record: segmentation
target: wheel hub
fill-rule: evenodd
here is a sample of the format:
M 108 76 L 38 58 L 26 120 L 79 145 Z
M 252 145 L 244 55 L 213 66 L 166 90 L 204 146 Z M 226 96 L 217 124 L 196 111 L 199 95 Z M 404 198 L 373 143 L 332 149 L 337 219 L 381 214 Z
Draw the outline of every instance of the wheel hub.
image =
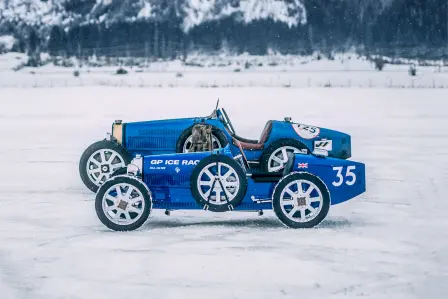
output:
M 298 197 L 297 200 L 297 204 L 299 207 L 306 206 L 307 204 L 306 197 Z
M 110 168 L 109 165 L 105 164 L 104 163 L 101 167 L 102 174 L 103 173 L 108 173 L 110 172 Z
M 119 208 L 123 210 L 124 211 L 125 211 L 129 203 L 127 201 L 121 200 L 120 200 L 117 206 Z

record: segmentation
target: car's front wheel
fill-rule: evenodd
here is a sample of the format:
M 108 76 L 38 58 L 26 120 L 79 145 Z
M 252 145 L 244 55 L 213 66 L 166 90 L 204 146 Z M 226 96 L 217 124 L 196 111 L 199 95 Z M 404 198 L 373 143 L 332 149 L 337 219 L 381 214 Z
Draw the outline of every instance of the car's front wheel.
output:
M 132 158 L 131 156 L 123 147 L 116 143 L 106 140 L 102 140 L 90 145 L 84 152 L 81 157 L 79 164 L 79 171 L 81 179 L 87 188 L 94 192 L 98 190 L 99 186 L 107 180 L 113 172 L 120 168 L 125 166 L 131 162 Z
M 148 218 L 151 212 L 152 206 L 152 201 L 150 192 L 144 183 L 136 178 L 124 175 L 121 175 L 108 180 L 100 187 L 96 196 L 95 207 L 97 215 L 101 222 L 107 227 L 116 231 L 129 231 L 134 230 L 142 226 Z

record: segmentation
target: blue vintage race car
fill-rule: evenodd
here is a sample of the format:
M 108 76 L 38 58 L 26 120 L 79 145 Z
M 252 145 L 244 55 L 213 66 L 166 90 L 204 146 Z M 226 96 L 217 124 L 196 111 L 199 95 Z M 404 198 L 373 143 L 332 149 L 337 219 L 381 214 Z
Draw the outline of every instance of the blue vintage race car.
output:
M 326 150 L 331 158 L 347 159 L 351 157 L 351 140 L 349 135 L 336 131 L 292 122 L 288 116 L 282 121 L 271 120 L 267 122 L 258 140 L 251 140 L 238 136 L 225 110 L 217 106 L 211 115 L 204 117 L 197 117 L 178 119 L 123 123 L 122 121 L 115 121 L 112 126 L 112 132 L 108 138 L 90 145 L 83 153 L 79 164 L 80 175 L 85 185 L 91 190 L 95 192 L 102 183 L 107 180 L 112 172 L 128 164 L 136 154 L 145 155 L 176 153 L 188 153 L 192 145 L 192 129 L 195 124 L 204 123 L 213 128 L 212 137 L 213 148 L 223 148 L 234 139 L 238 140 L 252 168 L 265 172 L 277 172 L 282 170 L 287 160 L 287 153 L 294 153 L 309 154 L 314 150 Z
M 282 172 L 254 172 L 243 151 L 241 143 L 235 139 L 224 148 L 203 152 L 179 153 L 169 154 L 137 155 L 129 165 L 116 172 L 100 186 L 96 196 L 95 207 L 97 215 L 103 224 L 112 230 L 121 231 L 135 230 L 144 224 L 153 209 L 165 209 L 167 214 L 170 210 L 185 209 L 201 209 L 217 212 L 238 210 L 243 211 L 259 211 L 272 208 L 280 221 L 287 226 L 293 228 L 310 228 L 320 223 L 327 215 L 330 205 L 338 204 L 360 195 L 366 190 L 365 173 L 365 164 L 343 159 L 325 157 L 325 151 L 319 151 L 309 155 L 287 153 L 287 162 Z

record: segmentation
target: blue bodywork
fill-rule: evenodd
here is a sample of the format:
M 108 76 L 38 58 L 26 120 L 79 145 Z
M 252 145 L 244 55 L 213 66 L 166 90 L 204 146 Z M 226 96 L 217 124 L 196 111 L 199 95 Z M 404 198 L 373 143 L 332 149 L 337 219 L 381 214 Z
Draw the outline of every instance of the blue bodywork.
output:
M 183 131 L 197 123 L 204 122 L 220 130 L 226 137 L 228 143 L 232 144 L 232 135 L 222 120 L 223 115 L 221 109 L 217 109 L 215 113 L 214 117 L 200 117 L 165 120 L 160 120 L 140 122 L 134 122 L 124 123 L 120 128 L 122 131 L 122 137 L 121 144 L 132 155 L 138 154 L 145 155 L 176 153 L 176 144 Z M 351 158 L 351 139 L 349 135 L 344 133 L 328 129 L 309 126 L 288 121 L 272 121 L 272 130 L 262 149 L 256 150 L 245 150 L 245 154 L 248 160 L 253 161 L 258 161 L 264 150 L 273 142 L 282 138 L 294 139 L 302 143 L 308 148 L 309 152 L 313 151 L 315 147 L 315 142 L 331 140 L 332 144 L 332 148 L 328 150 L 329 156 L 344 159 Z M 114 124 L 112 127 L 112 135 L 114 135 Z
M 201 160 L 208 156 L 215 154 L 225 155 L 234 158 L 238 153 L 238 149 L 229 145 L 224 148 L 210 152 L 181 153 L 148 155 L 143 157 L 142 174 L 143 181 L 151 191 L 153 203 L 153 208 L 174 210 L 179 209 L 203 209 L 196 202 L 191 192 L 190 185 L 190 176 L 193 169 Z M 365 164 L 348 160 L 320 157 L 309 155 L 295 154 L 292 172 L 305 172 L 315 175 L 325 184 L 329 191 L 331 204 L 337 204 L 355 197 L 366 191 L 365 176 Z M 251 170 L 243 168 L 246 174 L 248 182 L 247 192 L 241 204 L 235 207 L 235 210 L 259 210 L 272 208 L 271 200 L 274 189 L 278 182 L 263 182 L 255 181 L 251 176 Z

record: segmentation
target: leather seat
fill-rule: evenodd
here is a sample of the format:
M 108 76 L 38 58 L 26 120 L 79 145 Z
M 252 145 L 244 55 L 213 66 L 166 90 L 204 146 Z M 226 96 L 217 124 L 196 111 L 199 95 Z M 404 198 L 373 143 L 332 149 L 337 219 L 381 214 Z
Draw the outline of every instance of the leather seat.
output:
M 272 130 L 272 122 L 271 120 L 266 123 L 265 127 L 262 132 L 259 140 L 258 141 L 250 140 L 236 136 L 236 135 L 232 137 L 238 140 L 242 148 L 246 150 L 262 150 L 264 147 L 265 142 L 269 139 L 270 134 Z

